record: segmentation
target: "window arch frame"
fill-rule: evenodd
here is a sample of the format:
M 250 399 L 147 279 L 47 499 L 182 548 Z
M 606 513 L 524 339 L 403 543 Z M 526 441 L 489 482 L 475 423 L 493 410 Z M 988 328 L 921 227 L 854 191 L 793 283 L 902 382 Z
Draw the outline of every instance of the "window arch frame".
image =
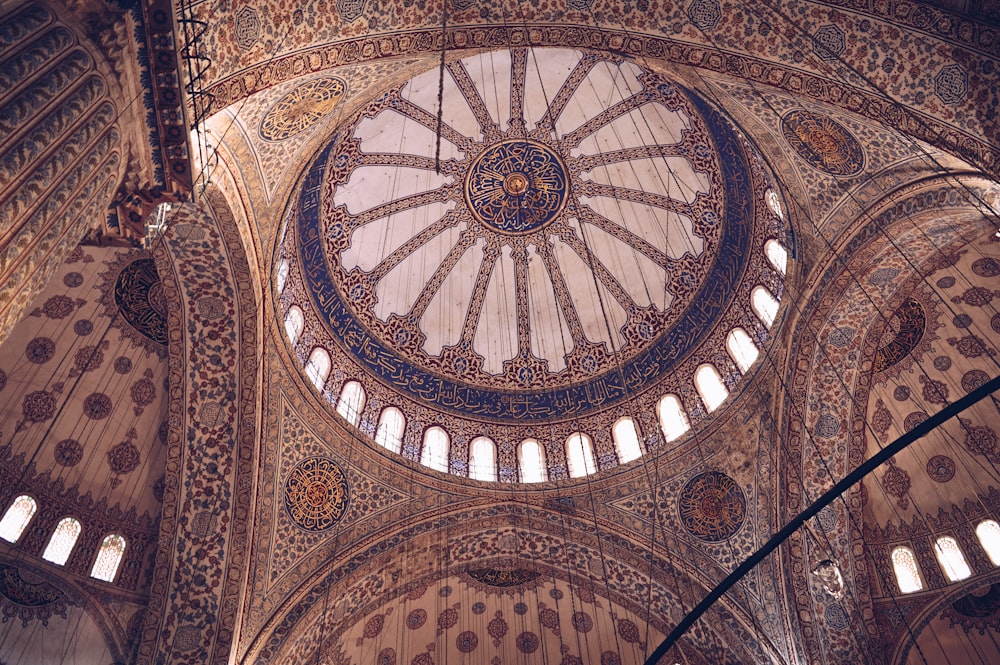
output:
M 764 253 L 770 265 L 783 277 L 787 275 L 788 255 L 788 249 L 780 242 L 774 238 L 770 238 L 764 244 Z M 772 251 L 772 248 L 778 248 Z
M 922 591 L 926 588 L 915 553 L 909 546 L 897 546 L 890 552 L 890 561 L 897 587 L 902 594 L 916 593 Z M 905 576 L 909 578 L 912 572 L 913 578 L 906 580 L 910 583 L 904 586 L 904 576 L 899 570 L 905 565 L 899 561 L 897 555 L 908 558 L 911 565 L 912 563 L 912 571 L 907 571 Z
M 972 570 L 956 538 L 950 535 L 943 535 L 936 538 L 934 542 L 934 551 L 939 565 L 946 578 L 951 582 L 959 582 L 972 576 Z M 946 552 L 947 548 L 951 552 Z
M 708 413 L 712 413 L 722 405 L 730 395 L 729 389 L 725 384 L 719 371 L 713 363 L 702 363 L 695 371 L 693 380 L 697 391 Z M 717 381 L 717 385 L 709 386 L 712 390 L 721 391 L 720 395 L 713 395 L 703 383 Z M 703 379 L 706 375 L 709 379 Z
M 484 435 L 475 437 L 469 444 L 468 478 L 486 482 L 496 482 L 498 477 L 497 462 L 497 456 L 498 452 L 496 443 L 489 437 Z M 478 457 L 484 454 L 491 459 L 491 463 L 486 463 Z
M 15 529 L 17 534 L 11 539 L 7 538 L 5 534 L 0 537 L 11 543 L 17 543 L 31 522 L 38 510 L 38 502 L 30 494 L 21 494 L 11 502 L 0 521 L 0 527 L 10 528 L 12 534 Z M 20 525 L 15 526 L 15 521 L 17 518 L 17 514 L 13 512 L 22 499 L 26 499 L 30 504 L 30 510 L 25 517 L 22 513 Z M 7 522 L 10 517 L 10 523 Z
M 388 450 L 397 453 L 401 452 L 406 423 L 406 418 L 402 411 L 393 404 L 382 409 L 376 429 L 374 438 L 375 442 Z M 398 424 L 396 432 L 388 432 L 389 427 L 388 420 L 389 414 L 396 414 L 394 417 Z
M 622 416 L 616 420 L 612 427 L 612 437 L 615 447 L 617 457 L 620 464 L 626 464 L 636 460 L 643 456 L 644 452 L 641 437 L 635 420 L 629 416 Z M 634 437 L 634 451 L 631 453 L 626 453 L 624 446 L 619 435 L 619 429 L 627 423 L 630 425 L 631 432 Z
M 595 474 L 598 470 L 592 438 L 582 432 L 575 432 L 566 439 L 564 446 L 566 457 L 567 475 L 571 478 L 582 478 Z M 580 458 L 576 458 L 573 449 L 574 439 L 580 442 L 579 450 Z
M 742 374 L 746 375 L 760 356 L 760 350 L 749 334 L 743 327 L 738 326 L 733 328 L 727 336 L 726 341 L 726 349 L 728 354 Z M 739 347 L 741 342 L 737 341 L 741 336 L 745 338 L 745 343 L 743 348 L 734 349 L 733 346 Z M 747 344 L 752 351 L 752 354 L 748 355 L 745 347 Z
M 322 393 L 332 370 L 332 358 L 328 350 L 322 346 L 315 346 L 310 353 L 304 368 L 307 376 L 316 390 Z M 324 369 L 319 369 L 317 364 L 314 360 L 318 353 L 325 357 L 326 365 Z
M 767 287 L 759 284 L 751 290 L 751 309 L 763 325 L 769 330 L 773 327 L 780 309 L 780 303 Z M 759 293 L 764 294 L 760 297 L 765 299 L 763 303 L 758 300 L 757 295 Z
M 60 519 L 50 536 L 45 549 L 42 554 L 42 559 L 59 566 L 65 566 L 72 554 L 83 530 L 83 526 L 79 519 L 72 516 L 66 516 Z M 68 545 L 65 545 L 65 552 L 53 551 L 53 548 L 63 545 L 56 539 L 61 537 L 60 530 L 64 524 L 76 524 L 75 534 L 64 536 L 68 541 Z
M 519 475 L 521 483 L 535 483 L 548 481 L 548 471 L 544 446 L 537 439 L 527 438 L 519 442 L 517 450 Z M 527 444 L 531 444 L 538 450 L 537 468 L 528 467 L 525 457 L 524 450 Z M 536 480 L 533 475 L 528 471 L 533 471 L 537 476 Z
M 450 436 L 446 429 L 439 425 L 433 425 L 425 428 L 421 441 L 421 446 L 420 461 L 423 465 L 444 473 L 448 473 L 450 469 Z M 441 433 L 440 441 L 443 448 L 440 456 L 430 454 L 428 444 L 428 438 L 432 431 Z
M 1000 567 L 1000 523 L 992 519 L 987 519 L 980 521 L 975 530 L 980 546 L 986 554 L 988 559 L 994 567 Z M 984 526 L 993 532 L 991 537 L 983 537 Z
M 120 534 L 114 533 L 110 533 L 102 539 L 98 552 L 90 571 L 90 577 L 96 579 L 110 583 L 114 582 L 121 568 L 121 564 L 124 558 L 128 545 L 128 541 Z M 107 553 L 106 546 L 112 538 L 117 538 L 121 543 L 120 551 L 109 556 L 117 556 L 110 568 L 110 573 L 109 577 L 102 577 L 97 575 L 98 567 Z
M 658 399 L 656 408 L 658 421 L 660 425 L 660 429 L 666 442 L 669 443 L 677 440 L 689 431 L 691 427 L 690 419 L 679 396 L 673 393 L 669 393 L 662 396 Z M 671 403 L 676 404 L 676 409 L 671 413 L 665 413 L 664 404 Z M 671 416 L 678 417 L 680 422 L 676 424 L 669 424 L 668 419 Z
M 287 281 L 290 273 L 291 264 L 288 258 L 286 257 L 280 259 L 276 271 L 276 291 L 279 296 L 282 293 L 287 285 Z
M 301 308 L 297 305 L 291 305 L 286 312 L 283 323 L 285 333 L 290 345 L 295 347 L 304 329 L 304 314 Z
M 357 428 L 361 419 L 361 415 L 365 407 L 367 399 L 367 393 L 362 383 L 356 379 L 349 379 L 341 386 L 336 405 L 336 412 L 349 423 Z M 347 390 L 352 388 L 357 385 L 356 398 L 356 405 L 352 405 L 351 395 L 344 396 Z

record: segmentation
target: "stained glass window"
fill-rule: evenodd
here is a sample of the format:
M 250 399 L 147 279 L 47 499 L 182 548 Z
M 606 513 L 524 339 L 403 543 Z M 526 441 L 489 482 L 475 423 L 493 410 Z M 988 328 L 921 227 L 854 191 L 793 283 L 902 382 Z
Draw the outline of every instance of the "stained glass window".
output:
M 777 301 L 767 289 L 761 286 L 756 286 L 751 293 L 751 305 L 754 312 L 766 327 L 770 328 L 773 324 L 777 315 L 779 306 Z
M 31 496 L 21 495 L 16 498 L 6 512 L 0 524 L 0 537 L 12 543 L 17 542 L 26 527 L 37 510 L 37 504 Z
M 51 537 L 42 557 L 46 560 L 59 565 L 64 565 L 68 559 L 70 554 L 81 531 L 81 526 L 79 521 L 71 517 L 66 517 L 59 522 Z
M 126 547 L 126 541 L 121 535 L 111 534 L 104 539 L 91 572 L 91 577 L 109 582 L 113 582 Z
M 447 472 L 449 464 L 449 448 L 450 440 L 448 435 L 441 427 L 433 426 L 426 430 L 421 453 L 421 463 L 427 466 L 443 472 Z
M 715 367 L 711 365 L 706 364 L 700 366 L 695 374 L 695 384 L 698 391 L 709 412 L 713 411 L 719 407 L 729 395 L 728 391 Z
M 331 360 L 327 351 L 321 347 L 317 347 L 312 351 L 305 367 L 306 374 L 317 390 L 322 391 L 331 369 Z
M 787 268 L 787 250 L 779 243 L 773 239 L 769 239 L 764 246 L 765 254 L 772 265 L 781 275 L 785 275 Z
M 358 425 L 360 414 L 364 407 L 366 398 L 365 392 L 363 387 L 359 382 L 351 380 L 345 383 L 341 391 L 337 406 L 337 413 L 354 425 Z
M 304 321 L 302 311 L 296 306 L 292 306 L 288 311 L 286 315 L 284 324 L 287 337 L 292 345 L 296 343 L 304 325 Z
M 759 350 L 747 333 L 741 328 L 735 328 L 729 334 L 727 338 L 727 349 L 730 355 L 741 371 L 744 375 L 750 368 L 759 356 Z
M 286 259 L 282 259 L 279 263 L 276 274 L 276 284 L 278 294 L 282 293 L 287 281 L 290 270 L 290 262 Z
M 971 576 L 971 571 L 961 550 L 956 540 L 948 535 L 937 539 L 935 543 L 935 552 L 942 569 L 949 580 L 954 582 L 965 579 Z
M 638 434 L 633 419 L 625 417 L 618 420 L 613 427 L 612 433 L 620 463 L 626 463 L 639 458 L 642 454 L 642 449 L 640 445 Z
M 533 439 L 528 439 L 521 442 L 519 449 L 520 479 L 524 483 L 543 482 L 547 481 L 547 470 L 543 450 L 539 442 Z
M 566 443 L 567 469 L 570 478 L 576 478 L 596 473 L 596 466 L 591 439 L 586 435 L 581 433 L 575 433 L 568 438 Z
M 674 441 L 687 432 L 690 426 L 688 419 L 679 399 L 674 395 L 666 395 L 660 399 L 657 409 L 660 426 L 667 442 Z
M 405 425 L 405 419 L 401 411 L 395 407 L 387 407 L 381 413 L 375 437 L 376 442 L 386 448 L 396 453 L 400 452 Z
M 923 584 L 921 580 L 916 559 L 912 551 L 906 547 L 896 547 L 891 554 L 891 558 L 894 572 L 899 588 L 902 593 L 911 593 L 919 591 L 923 589 Z
M 496 448 L 494 442 L 486 437 L 478 437 L 471 442 L 470 447 L 469 470 L 469 477 L 477 480 L 488 481 L 496 481 L 497 477 L 496 468 Z

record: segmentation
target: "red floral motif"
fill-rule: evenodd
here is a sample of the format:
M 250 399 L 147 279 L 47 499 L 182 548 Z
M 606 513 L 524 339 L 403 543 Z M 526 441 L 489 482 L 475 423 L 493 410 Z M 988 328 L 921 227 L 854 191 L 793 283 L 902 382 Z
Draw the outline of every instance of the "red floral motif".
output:
M 954 477 L 955 471 L 955 464 L 950 457 L 943 455 L 936 455 L 928 460 L 926 467 L 927 472 L 932 480 L 943 483 L 949 481 Z
M 475 632 L 469 631 L 463 631 L 456 639 L 456 646 L 459 651 L 463 653 L 470 653 L 478 647 L 478 638 Z
M 437 634 L 440 635 L 446 630 L 456 625 L 458 621 L 458 609 L 459 605 L 455 605 L 455 606 L 444 610 L 439 616 L 437 620 Z
M 416 630 L 423 626 L 427 618 L 427 614 L 426 610 L 418 608 L 419 609 L 412 610 L 408 615 L 405 622 L 407 627 L 412 630 Z
M 1000 293 L 984 287 L 971 287 L 964 292 L 961 296 L 952 297 L 952 302 L 959 304 L 963 303 L 968 305 L 981 307 L 990 303 L 996 294 Z
M 388 647 L 380 651 L 377 658 L 377 665 L 396 665 L 396 654 L 394 648 Z
M 880 440 L 885 441 L 887 433 L 893 423 L 892 415 L 882 400 L 878 399 L 876 403 L 876 407 L 871 422 L 872 428 Z
M 540 643 L 539 637 L 534 632 L 526 631 L 518 635 L 515 640 L 515 643 L 519 651 L 523 653 L 528 654 L 535 652 L 538 648 Z
M 1000 463 L 1000 457 L 997 450 L 997 434 L 992 428 L 985 426 L 974 425 L 972 421 L 960 418 L 959 421 L 961 426 L 966 433 L 964 444 L 969 451 L 974 454 L 981 454 L 994 463 Z
M 142 378 L 133 384 L 130 391 L 131 398 L 134 404 L 133 411 L 137 416 L 142 414 L 146 406 L 151 405 L 156 396 L 156 390 L 152 380 L 153 373 L 151 369 L 147 368 Z
M 954 347 L 966 358 L 977 358 L 985 354 L 992 356 L 996 353 L 995 349 L 987 347 L 985 342 L 978 336 L 971 334 L 958 338 L 948 338 L 947 343 Z
M 946 384 L 940 381 L 929 379 L 925 376 L 920 376 L 919 379 L 923 385 L 922 392 L 923 397 L 928 403 L 941 404 L 943 405 L 948 403 L 949 390 Z
M 905 471 L 897 467 L 895 461 L 890 459 L 887 465 L 888 467 L 883 476 L 882 481 L 883 488 L 887 494 L 896 498 L 896 502 L 899 507 L 904 510 L 908 508 L 909 502 L 907 495 L 911 486 L 909 474 Z
M 542 626 L 550 630 L 555 634 L 560 635 L 559 617 L 558 613 L 554 610 L 545 606 L 543 603 L 539 603 L 539 619 Z
M 51 394 L 46 391 L 35 391 L 26 395 L 22 404 L 22 412 L 25 420 L 33 423 L 43 422 L 53 417 L 56 405 L 55 398 Z
M 490 621 L 487 626 L 487 633 L 493 638 L 493 642 L 495 646 L 499 647 L 501 639 L 505 636 L 508 631 L 508 625 L 502 616 L 502 612 L 498 610 L 496 613 L 495 618 Z
M 74 359 L 74 367 L 70 370 L 69 375 L 71 378 L 76 377 L 87 371 L 93 371 L 99 369 L 102 365 L 104 361 L 104 353 L 109 347 L 109 342 L 106 339 L 97 345 L 89 345 L 81 347 L 76 353 Z

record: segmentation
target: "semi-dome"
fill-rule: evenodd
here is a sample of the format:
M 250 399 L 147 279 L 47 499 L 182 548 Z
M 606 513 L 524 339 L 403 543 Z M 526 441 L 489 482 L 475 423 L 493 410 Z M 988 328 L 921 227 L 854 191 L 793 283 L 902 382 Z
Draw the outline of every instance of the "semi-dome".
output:
M 343 386 L 399 410 L 405 419 L 456 432 L 455 421 L 476 421 L 470 430 L 496 441 L 543 440 L 550 475 L 566 473 L 562 441 L 579 432 L 607 451 L 615 418 L 641 411 L 655 413 L 661 396 L 677 395 L 678 417 L 687 420 L 714 409 L 753 361 L 774 313 L 753 314 L 753 288 L 762 286 L 770 303 L 780 294 L 781 272 L 765 258 L 767 241 L 784 242 L 780 203 L 755 152 L 715 107 L 673 81 L 614 54 L 567 49 L 520 48 L 476 54 L 447 64 L 443 85 L 434 69 L 382 94 L 342 125 L 307 171 L 281 253 L 291 275 L 282 279 L 284 311 L 307 332 L 294 340 L 304 363 L 315 366 L 314 349 L 322 349 L 322 375 L 313 382 L 336 398 Z M 714 397 L 693 391 L 699 371 L 715 389 Z M 601 454 L 585 468 L 612 466 L 621 460 Z M 726 351 L 734 330 L 742 350 Z

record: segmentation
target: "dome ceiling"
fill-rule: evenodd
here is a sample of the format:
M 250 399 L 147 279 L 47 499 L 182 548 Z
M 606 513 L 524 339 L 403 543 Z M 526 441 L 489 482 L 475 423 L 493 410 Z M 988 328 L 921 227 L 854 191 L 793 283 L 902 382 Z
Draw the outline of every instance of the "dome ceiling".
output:
M 676 84 L 612 55 L 565 49 L 515 49 L 478 54 L 451 63 L 445 68 L 440 140 L 437 135 L 438 70 L 432 70 L 381 96 L 346 124 L 314 163 L 303 189 L 297 233 L 287 233 L 285 257 L 300 257 L 302 287 L 315 307 L 307 307 L 314 341 L 329 340 L 345 349 L 365 372 L 416 401 L 464 415 L 499 421 L 544 421 L 586 414 L 629 398 L 662 379 L 700 347 L 730 308 L 746 274 L 758 268 L 764 238 L 777 236 L 781 223 L 766 203 L 768 184 L 756 159 L 721 115 Z

